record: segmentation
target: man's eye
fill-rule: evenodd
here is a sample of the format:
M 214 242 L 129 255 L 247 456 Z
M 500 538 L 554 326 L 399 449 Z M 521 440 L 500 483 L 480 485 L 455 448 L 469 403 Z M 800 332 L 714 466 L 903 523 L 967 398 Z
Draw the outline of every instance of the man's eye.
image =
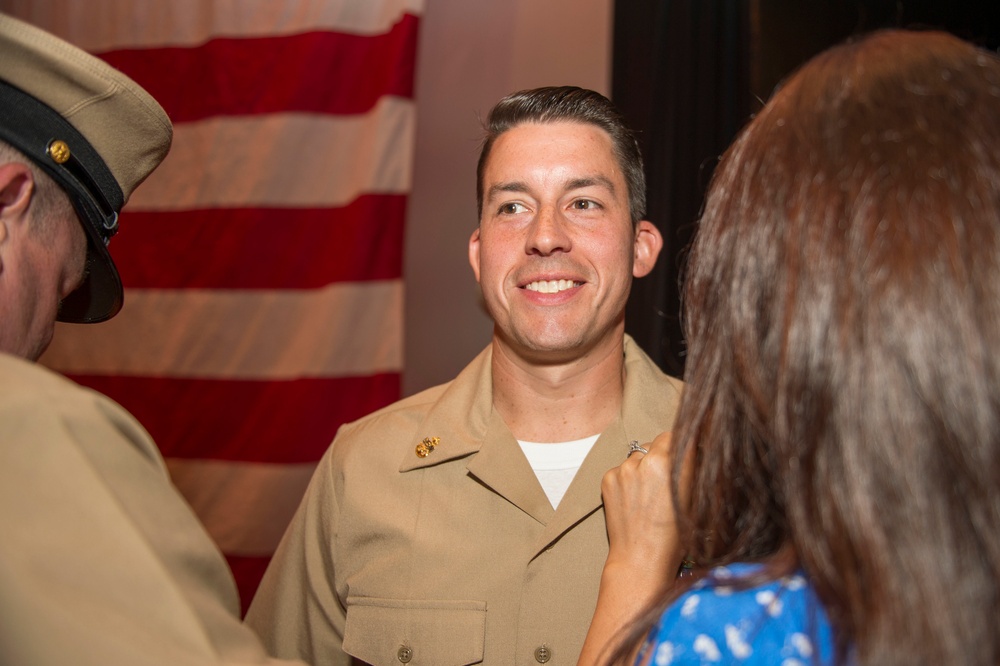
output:
M 573 202 L 573 208 L 579 210 L 592 210 L 598 208 L 599 204 L 591 200 L 581 199 Z
M 499 207 L 498 211 L 500 214 L 509 215 L 516 214 L 524 211 L 525 207 L 519 203 L 504 203 Z

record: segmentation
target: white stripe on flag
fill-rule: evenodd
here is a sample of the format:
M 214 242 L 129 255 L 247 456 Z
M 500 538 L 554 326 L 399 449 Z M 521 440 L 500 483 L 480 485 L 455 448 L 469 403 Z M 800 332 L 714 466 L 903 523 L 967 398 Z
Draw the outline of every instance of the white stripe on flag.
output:
M 366 35 L 384 34 L 405 14 L 422 15 L 425 0 L 329 0 L 291 3 L 272 0 L 172 0 L 168 2 L 141 0 L 3 0 L 6 12 L 35 24 L 40 25 L 88 51 L 99 52 L 128 48 L 153 48 L 165 46 L 197 46 L 215 37 L 238 37 L 278 36 L 320 30 Z
M 384 372 L 398 372 L 402 369 L 403 287 L 401 280 L 359 283 L 337 283 L 318 290 L 126 290 L 125 308 L 113 319 L 98 326 L 63 325 L 73 327 L 72 334 L 57 330 L 52 345 L 43 357 L 43 364 L 68 374 L 129 375 L 232 379 L 280 379 L 368 375 Z
M 364 193 L 407 193 L 411 186 L 415 122 L 415 107 L 413 101 L 384 96 L 371 112 L 356 116 L 337 116 L 306 114 L 274 114 L 258 116 L 226 117 L 176 125 L 172 149 L 160 167 L 134 193 L 128 204 L 130 210 L 177 210 L 222 207 L 340 207 Z
M 273 553 L 305 490 L 316 464 L 273 464 L 204 460 L 167 459 L 166 463 L 174 483 L 187 499 L 213 539 L 226 554 L 242 556 L 268 556 Z

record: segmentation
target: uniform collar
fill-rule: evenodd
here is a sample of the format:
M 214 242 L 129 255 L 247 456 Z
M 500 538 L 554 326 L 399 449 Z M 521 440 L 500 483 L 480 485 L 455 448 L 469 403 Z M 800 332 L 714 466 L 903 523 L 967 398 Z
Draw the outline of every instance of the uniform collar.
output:
M 623 346 L 626 372 L 621 413 L 601 435 L 582 465 L 556 511 L 551 506 L 521 449 L 492 404 L 492 347 L 487 347 L 447 386 L 414 434 L 398 469 L 404 473 L 467 457 L 467 470 L 471 475 L 545 526 L 538 545 L 539 551 L 602 505 L 600 483 L 606 471 L 624 461 L 630 440 L 649 442 L 673 423 L 676 400 L 668 400 L 672 392 L 679 395 L 681 382 L 666 376 L 627 334 Z M 428 439 L 435 445 L 425 456 L 416 455 L 417 448 Z

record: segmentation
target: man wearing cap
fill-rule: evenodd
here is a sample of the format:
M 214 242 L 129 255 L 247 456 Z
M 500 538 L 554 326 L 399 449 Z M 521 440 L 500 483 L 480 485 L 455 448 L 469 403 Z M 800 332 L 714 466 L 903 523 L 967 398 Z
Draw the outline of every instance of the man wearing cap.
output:
M 647 275 L 654 265 L 663 241 L 655 226 L 644 219 L 645 181 L 637 143 L 610 101 L 595 92 L 567 86 L 523 91 L 504 98 L 490 113 L 478 173 L 479 222 L 469 241 L 469 261 L 495 325 L 492 343 L 450 383 L 430 389 L 342 427 L 322 460 L 246 616 L 275 655 L 300 657 L 313 664 L 349 664 L 352 656 L 370 664 L 574 664 L 594 610 L 608 543 L 601 494 L 601 477 L 635 448 L 672 426 L 682 383 L 663 374 L 624 331 L 624 310 L 633 279 Z
M 171 483 L 157 447 L 136 420 L 115 403 L 33 363 L 50 343 L 55 321 L 93 323 L 113 317 L 123 305 L 122 285 L 106 245 L 118 228 L 118 214 L 131 193 L 166 156 L 172 137 L 171 123 L 156 101 L 134 82 L 101 61 L 43 31 L 0 14 L 0 664 L 27 666 L 54 664 L 133 665 L 272 664 L 255 635 L 240 623 L 236 588 L 223 557 Z

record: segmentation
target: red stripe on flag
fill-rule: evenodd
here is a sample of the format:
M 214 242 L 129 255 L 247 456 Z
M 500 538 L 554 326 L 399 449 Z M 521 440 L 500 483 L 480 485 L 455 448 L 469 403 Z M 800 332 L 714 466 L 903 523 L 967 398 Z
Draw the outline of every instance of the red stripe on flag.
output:
M 238 556 L 226 554 L 225 557 L 235 578 L 240 598 L 241 610 L 241 617 L 245 616 L 254 595 L 272 557 L 260 557 Z
M 403 245 L 406 195 L 364 195 L 345 207 L 333 209 L 222 209 L 171 211 L 124 211 L 120 232 L 112 242 L 112 250 L 124 284 L 129 288 L 285 289 L 317 288 L 336 282 L 356 282 L 399 279 L 402 275 Z
M 367 36 L 330 32 L 310 32 L 287 36 L 247 38 L 215 38 L 198 47 L 172 47 L 115 50 L 96 54 L 137 81 L 153 95 L 175 123 L 193 121 L 220 115 L 248 115 L 295 111 L 334 114 L 361 114 L 371 109 L 381 96 L 390 95 L 412 99 L 419 18 L 405 14 L 386 34 Z
M 165 457 L 275 463 L 304 463 L 317 461 L 327 449 L 340 425 L 357 419 L 398 399 L 400 395 L 400 376 L 397 372 L 370 376 L 257 381 L 115 376 L 71 375 L 72 379 L 112 398 L 133 414 L 149 432 Z

